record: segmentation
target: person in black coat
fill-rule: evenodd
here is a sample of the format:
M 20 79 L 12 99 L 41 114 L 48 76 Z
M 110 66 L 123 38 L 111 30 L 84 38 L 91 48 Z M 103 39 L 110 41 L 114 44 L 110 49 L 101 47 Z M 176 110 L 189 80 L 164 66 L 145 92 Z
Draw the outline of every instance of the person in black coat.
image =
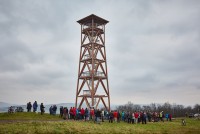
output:
M 113 123 L 113 118 L 114 116 L 112 110 L 109 114 L 109 123 Z
M 40 106 L 41 114 L 41 115 L 44 114 L 45 110 L 43 109 L 45 108 L 42 102 Z
M 84 114 L 85 118 L 85 121 L 88 120 L 89 112 L 87 108 L 85 110 L 85 116 Z
M 31 112 L 32 105 L 30 101 L 28 104 L 27 102 L 27 109 L 28 111 L 26 112 Z
M 100 123 L 101 113 L 102 112 L 98 109 L 96 112 L 96 122 L 99 123 Z
M 60 116 L 62 119 L 63 115 L 63 108 L 64 110 L 63 106 L 60 106 Z

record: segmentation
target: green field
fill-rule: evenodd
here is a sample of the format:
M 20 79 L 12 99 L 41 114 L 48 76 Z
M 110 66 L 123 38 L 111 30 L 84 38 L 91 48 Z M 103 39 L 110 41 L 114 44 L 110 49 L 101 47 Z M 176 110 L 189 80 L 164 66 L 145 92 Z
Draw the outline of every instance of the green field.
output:
M 181 134 L 187 133 L 192 134 L 200 134 L 200 120 L 196 120 L 187 118 L 186 121 L 187 125 L 182 127 L 181 122 L 181 118 L 176 119 L 171 122 L 159 122 L 155 123 L 139 124 L 128 124 L 123 122 L 117 123 L 108 123 L 108 121 L 106 121 L 100 124 L 95 124 L 94 122 L 74 121 L 70 120 L 70 121 L 63 120 L 61 119 L 57 116 L 52 116 L 47 114 L 43 115 L 42 115 L 35 113 L 16 113 L 14 114 L 0 113 L 0 133 L 4 134 L 13 133 L 25 134 L 40 133 L 53 133 L 51 134 L 58 133 L 89 133 L 93 134 L 104 133 L 146 133 L 144 134 L 151 133 L 158 133 L 158 134 L 162 133 Z

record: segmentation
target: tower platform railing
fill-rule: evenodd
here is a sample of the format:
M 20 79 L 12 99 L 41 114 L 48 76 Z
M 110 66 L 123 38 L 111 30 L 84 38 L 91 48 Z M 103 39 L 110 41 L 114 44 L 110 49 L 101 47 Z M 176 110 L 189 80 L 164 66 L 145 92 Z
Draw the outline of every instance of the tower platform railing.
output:
M 106 75 L 102 72 L 99 71 L 95 72 L 94 71 L 94 76 L 104 77 Z M 87 72 L 83 72 L 81 76 L 91 76 L 93 74 L 89 71 L 85 71 Z

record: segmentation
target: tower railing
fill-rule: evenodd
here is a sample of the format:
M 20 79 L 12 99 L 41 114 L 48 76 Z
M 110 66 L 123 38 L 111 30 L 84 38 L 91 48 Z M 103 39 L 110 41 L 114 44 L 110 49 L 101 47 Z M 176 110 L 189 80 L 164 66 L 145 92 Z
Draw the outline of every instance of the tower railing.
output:
M 96 76 L 104 77 L 105 76 L 103 72 L 98 71 L 93 74 Z
M 84 72 L 83 72 L 81 76 L 91 76 L 91 73 L 88 71 Z
M 92 27 L 92 23 L 88 23 L 84 25 L 83 24 L 83 29 L 92 28 L 96 28 L 103 29 L 103 27 L 97 23 L 94 23 Z
M 100 77 L 104 77 L 106 75 L 102 72 L 98 71 L 96 72 L 94 72 L 94 76 Z M 81 76 L 85 77 L 90 76 L 91 76 L 92 73 L 90 71 L 87 71 L 83 72 Z
M 83 60 L 90 59 L 92 57 L 88 54 L 87 54 L 83 56 Z
M 91 95 L 91 94 L 90 90 L 83 90 L 83 95 Z

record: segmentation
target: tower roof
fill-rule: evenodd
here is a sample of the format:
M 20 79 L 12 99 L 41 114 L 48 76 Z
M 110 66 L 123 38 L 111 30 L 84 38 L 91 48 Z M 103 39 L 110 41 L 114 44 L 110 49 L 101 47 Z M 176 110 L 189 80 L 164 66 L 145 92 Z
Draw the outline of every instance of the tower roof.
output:
M 103 24 L 107 24 L 109 21 L 106 20 L 93 14 L 90 15 L 82 19 L 77 21 L 79 24 L 85 24 L 93 22 L 92 21 L 93 18 L 94 23 Z

